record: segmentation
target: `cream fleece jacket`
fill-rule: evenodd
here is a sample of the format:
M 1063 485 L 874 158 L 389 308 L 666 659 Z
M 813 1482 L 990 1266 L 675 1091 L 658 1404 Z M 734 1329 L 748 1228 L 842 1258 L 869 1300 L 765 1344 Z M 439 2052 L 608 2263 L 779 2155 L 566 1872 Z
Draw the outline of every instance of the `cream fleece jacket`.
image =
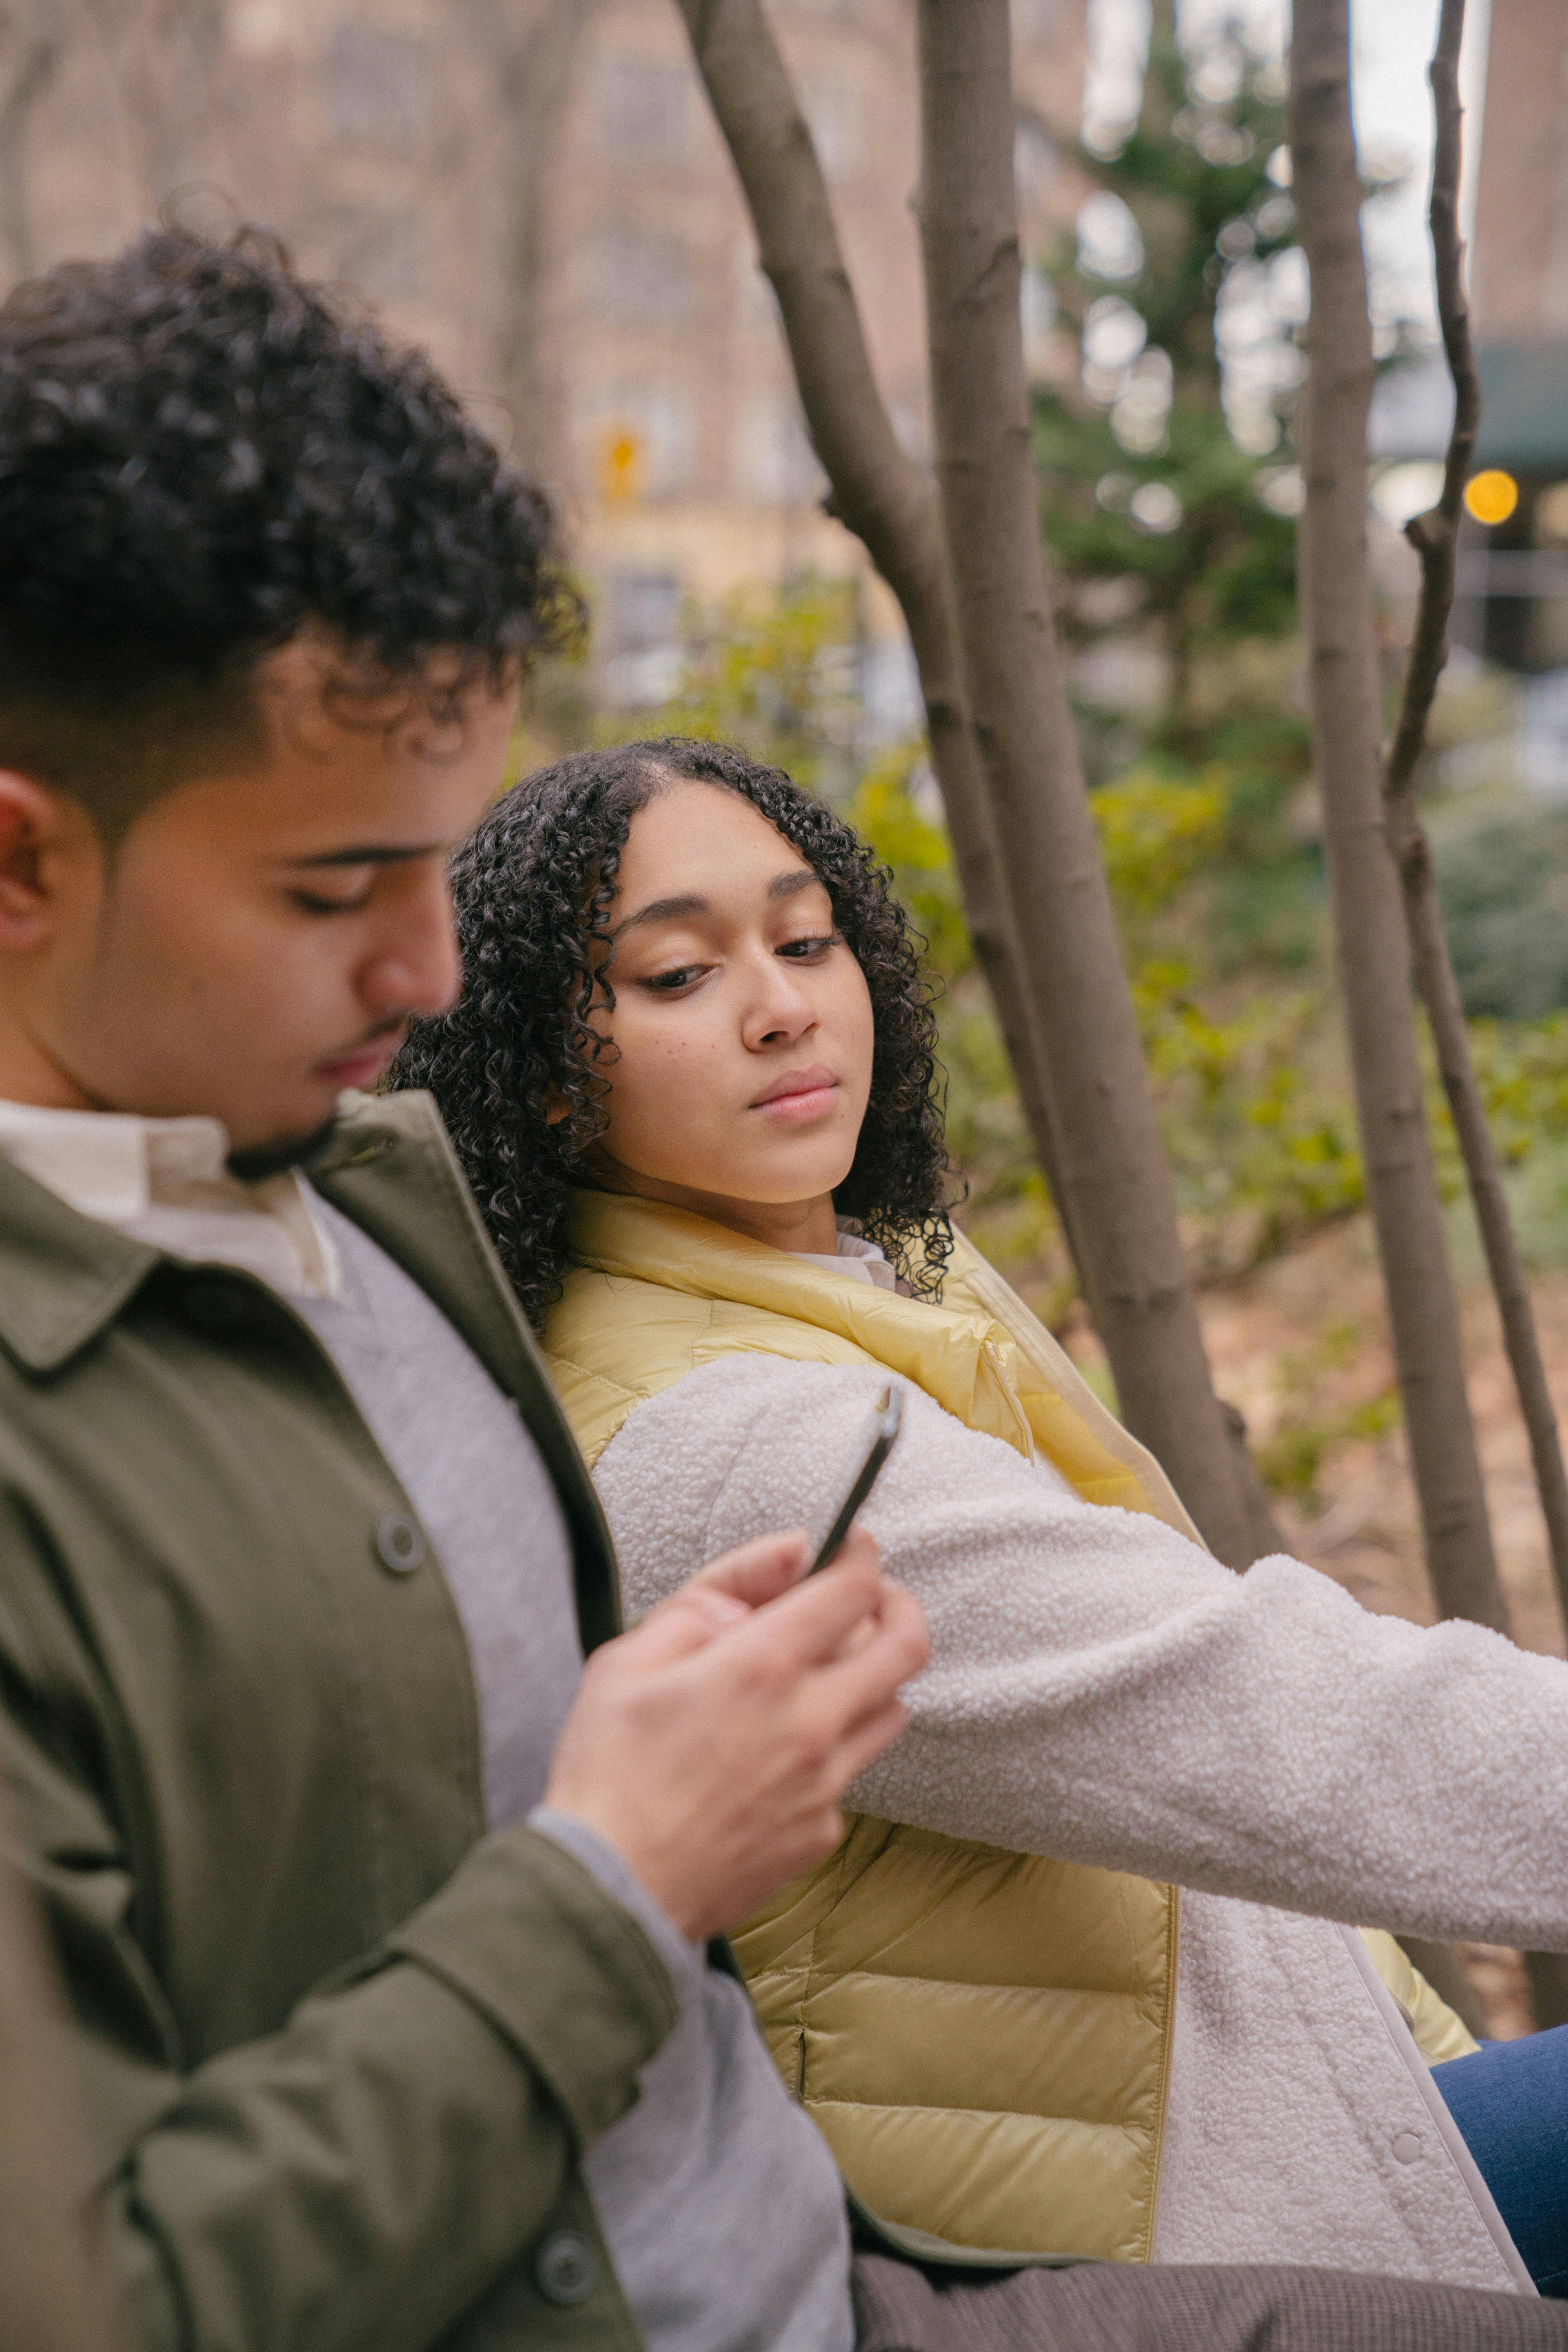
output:
M 1568 1668 L 1467 1623 L 1425 1629 L 1365 1612 L 1326 1577 L 1281 1557 L 1237 1576 L 1156 1520 L 1080 1503 L 998 1441 L 971 1431 L 906 1383 L 904 1431 L 864 1516 L 890 1570 L 920 1595 L 932 1631 L 932 1664 L 910 1690 L 910 1730 L 849 1792 L 857 1809 L 967 1839 L 1144 1874 L 1184 1888 L 1174 2053 L 1155 2251 L 1161 2260 L 1308 2262 L 1532 2291 L 1490 2200 L 1364 1947 L 1330 1921 L 1568 1948 Z M 629 1611 L 640 1613 L 715 1552 L 780 1525 L 826 1526 L 867 1436 L 879 1373 L 739 1354 L 701 1368 L 632 1412 L 595 1474 L 619 1551 Z

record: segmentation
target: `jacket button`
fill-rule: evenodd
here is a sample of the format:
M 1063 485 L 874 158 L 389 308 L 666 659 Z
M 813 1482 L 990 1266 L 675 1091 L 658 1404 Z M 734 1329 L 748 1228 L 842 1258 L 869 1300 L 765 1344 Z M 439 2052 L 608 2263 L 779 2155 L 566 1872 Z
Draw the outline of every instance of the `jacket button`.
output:
M 382 1516 L 374 1531 L 374 1547 L 377 1556 L 387 1570 L 397 1574 L 407 1574 L 418 1569 L 427 1555 L 427 1546 L 425 1535 L 418 1524 L 409 1514 L 401 1510 L 391 1510 Z
M 208 1276 L 194 1279 L 184 1286 L 180 1300 L 188 1321 L 204 1333 L 220 1335 L 237 1332 L 251 1323 L 253 1302 L 247 1293 L 224 1279 Z
M 533 2268 L 535 2284 L 542 2297 L 553 2305 L 567 2306 L 580 2304 L 591 2295 L 598 2283 L 599 2264 L 594 2249 L 588 2241 L 576 2232 L 563 2230 L 545 2240 L 536 2253 Z
M 1415 2162 L 1423 2155 L 1423 2143 L 1418 2135 L 1405 2129 L 1395 2135 L 1391 2142 L 1392 2151 L 1397 2162 L 1406 2165 Z

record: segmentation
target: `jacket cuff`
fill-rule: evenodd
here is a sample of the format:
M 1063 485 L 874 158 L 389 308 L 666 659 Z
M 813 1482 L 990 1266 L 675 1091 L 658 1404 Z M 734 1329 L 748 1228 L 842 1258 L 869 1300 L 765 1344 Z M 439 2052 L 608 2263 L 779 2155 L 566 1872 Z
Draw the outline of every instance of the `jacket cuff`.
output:
M 470 2003 L 549 2085 L 581 2148 L 588 2145 L 630 2107 L 637 2095 L 636 2077 L 678 2022 L 680 2002 L 671 1974 L 637 1920 L 605 1892 L 588 1869 L 551 1838 L 523 1825 L 489 1837 L 472 1852 L 441 1892 L 386 1939 L 386 1949 L 421 1965 Z
M 576 1816 L 553 1807 L 541 1804 L 528 1817 L 528 1824 L 572 1855 L 590 1873 L 604 1892 L 639 1924 L 669 1973 L 682 2007 L 701 1990 L 706 1970 L 705 1946 L 687 1939 L 611 1843 Z

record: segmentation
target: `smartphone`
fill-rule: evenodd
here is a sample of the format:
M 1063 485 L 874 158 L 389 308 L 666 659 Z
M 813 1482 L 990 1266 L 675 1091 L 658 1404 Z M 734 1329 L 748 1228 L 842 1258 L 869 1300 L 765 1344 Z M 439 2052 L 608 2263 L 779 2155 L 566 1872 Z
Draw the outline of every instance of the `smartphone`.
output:
M 891 1450 L 900 1427 L 902 1390 L 891 1384 L 882 1391 L 876 1408 L 877 1418 L 869 1447 L 822 1545 L 806 1574 L 813 1575 L 830 1564 L 841 1548 L 855 1517 L 865 1504 Z

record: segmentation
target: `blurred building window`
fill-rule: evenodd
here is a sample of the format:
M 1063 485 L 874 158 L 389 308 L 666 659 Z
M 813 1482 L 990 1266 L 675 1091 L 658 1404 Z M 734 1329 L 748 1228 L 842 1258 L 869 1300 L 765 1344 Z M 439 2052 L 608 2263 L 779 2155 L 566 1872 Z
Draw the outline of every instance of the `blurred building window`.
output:
M 1058 307 L 1055 290 L 1047 268 L 1037 259 L 1024 264 L 1020 279 L 1020 319 L 1026 358 L 1032 372 L 1047 366 L 1049 357 L 1048 343 L 1057 321 Z
M 1543 488 L 1537 497 L 1533 513 L 1533 534 L 1537 545 L 1554 548 L 1568 547 L 1568 481 L 1558 481 Z
M 932 456 L 929 405 L 924 383 L 917 381 L 889 400 L 889 412 L 895 436 L 903 452 L 919 465 L 929 466 Z
M 831 184 L 839 184 L 852 178 L 859 169 L 863 149 L 860 96 L 854 84 L 839 75 L 803 76 L 799 87 L 800 102 L 825 178 Z
M 1026 42 L 1047 41 L 1054 38 L 1058 31 L 1060 20 L 1059 0 L 1011 0 L 1011 20 L 1016 36 Z
M 431 129 L 436 76 L 434 53 L 428 42 L 352 20 L 339 20 L 328 37 L 321 67 L 328 121 L 332 136 L 342 142 L 373 145 L 403 156 L 416 156 L 425 151 Z
M 826 487 L 826 476 L 811 446 L 796 395 L 791 391 L 777 390 L 756 395 L 743 406 L 739 421 L 736 443 L 737 488 L 741 496 L 768 505 L 803 504 L 816 499 Z
M 598 95 L 598 123 L 601 146 L 608 161 L 631 164 L 680 164 L 687 155 L 691 75 L 685 64 L 622 54 L 605 58 L 600 70 Z
M 425 297 L 428 282 L 425 226 L 422 214 L 415 207 L 332 205 L 323 208 L 322 227 L 331 258 L 331 272 L 375 303 L 413 302 Z
M 605 583 L 600 626 L 601 647 L 608 655 L 672 644 L 678 636 L 682 588 L 679 576 L 666 571 L 623 570 L 611 572 Z
M 861 14 L 861 0 L 764 0 L 765 8 L 769 14 L 793 13 L 847 23 L 857 21 Z
M 679 688 L 682 658 L 679 632 L 683 587 L 679 576 L 667 571 L 628 570 L 613 571 L 604 582 L 595 634 L 595 646 L 600 661 L 602 689 L 606 700 L 614 707 L 651 709 L 668 700 Z
M 669 233 L 618 226 L 604 229 L 590 240 L 587 254 L 589 298 L 593 307 L 603 316 L 626 322 L 652 326 L 679 325 L 689 318 L 693 305 L 694 279 L 691 253 L 685 240 Z
M 781 323 L 778 303 L 771 282 L 760 265 L 753 242 L 750 236 L 743 236 L 737 248 L 740 318 L 746 327 L 777 326 Z
M 1058 146 L 1043 122 L 1032 114 L 1022 110 L 1016 118 L 1014 150 L 1015 179 L 1021 211 L 1028 215 L 1045 208 L 1060 169 Z
M 681 494 L 690 484 L 695 451 L 695 429 L 691 401 L 678 385 L 607 385 L 585 402 L 583 412 L 598 494 L 604 497 L 665 499 Z

